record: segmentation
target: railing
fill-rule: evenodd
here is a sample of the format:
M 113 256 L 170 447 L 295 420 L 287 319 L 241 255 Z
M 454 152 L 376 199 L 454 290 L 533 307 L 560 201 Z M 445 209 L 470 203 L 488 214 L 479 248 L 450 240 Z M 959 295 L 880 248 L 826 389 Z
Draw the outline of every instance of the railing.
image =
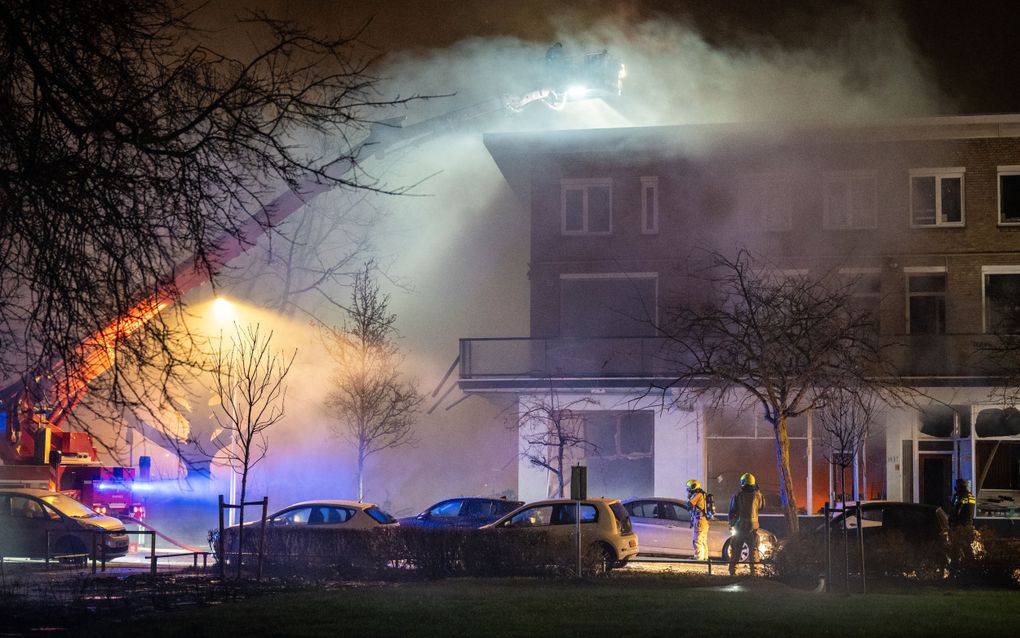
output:
M 460 340 L 460 379 L 571 378 L 669 378 L 677 368 L 677 353 L 669 339 L 652 337 L 562 338 L 477 338 Z M 992 376 L 991 370 L 978 351 L 979 344 L 993 344 L 995 336 L 976 334 L 955 334 L 951 335 L 881 335 L 881 342 L 894 369 L 901 375 L 919 377 L 973 377 Z
M 670 367 L 666 349 L 667 339 L 649 337 L 622 337 L 618 338 L 581 338 L 543 339 L 521 338 L 466 339 L 460 341 L 461 378 L 524 377 L 544 378 L 549 377 L 653 377 L 668 374 Z
M 45 562 L 46 569 L 50 569 L 51 561 L 55 559 L 59 561 L 69 559 L 86 563 L 91 560 L 91 574 L 106 573 L 108 562 L 106 536 L 116 534 L 148 536 L 150 544 L 149 561 L 149 568 L 150 574 L 155 575 L 157 570 L 157 563 L 158 559 L 176 558 L 188 556 L 193 557 L 193 568 L 197 570 L 199 556 L 202 556 L 202 567 L 203 571 L 207 569 L 209 552 L 189 552 L 169 554 L 157 554 L 155 548 L 157 532 L 150 530 L 96 530 L 77 532 L 72 535 L 77 536 L 89 533 L 91 540 L 91 549 L 83 553 L 67 554 L 53 554 L 51 547 L 51 536 L 55 533 L 67 535 L 67 530 L 45 530 L 46 551 Z

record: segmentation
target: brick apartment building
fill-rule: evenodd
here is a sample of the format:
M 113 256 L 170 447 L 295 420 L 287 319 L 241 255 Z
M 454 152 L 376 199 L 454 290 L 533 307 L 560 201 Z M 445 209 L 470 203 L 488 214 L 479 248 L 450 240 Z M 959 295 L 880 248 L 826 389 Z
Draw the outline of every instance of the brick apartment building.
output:
M 897 345 L 896 365 L 907 382 L 933 397 L 930 405 L 884 409 L 854 467 L 857 497 L 948 504 L 954 478 L 968 478 L 978 495 L 978 516 L 1014 516 L 1020 497 L 1020 417 L 1004 400 L 1000 380 L 987 376 L 973 347 L 996 331 L 997 319 L 1020 302 L 1020 115 L 939 118 L 852 125 L 686 126 L 486 135 L 486 147 L 531 216 L 530 297 L 531 334 L 461 340 L 460 388 L 484 396 L 510 392 L 523 404 L 555 393 L 558 401 L 584 411 L 585 436 L 598 444 L 598 454 L 588 454 L 589 493 L 621 497 L 680 494 L 687 478 L 699 478 L 725 503 L 744 470 L 756 473 L 772 511 L 778 511 L 778 480 L 771 428 L 753 407 L 664 404 L 649 388 L 670 376 L 655 354 L 660 343 L 647 316 L 683 290 L 682 272 L 698 249 L 730 250 L 741 245 L 795 271 L 838 270 L 859 279 L 861 299 L 878 313 L 881 339 Z M 805 513 L 816 512 L 835 490 L 809 414 L 791 422 L 791 462 L 799 504 Z M 519 497 L 528 500 L 548 495 L 549 474 L 521 460 L 518 482 Z

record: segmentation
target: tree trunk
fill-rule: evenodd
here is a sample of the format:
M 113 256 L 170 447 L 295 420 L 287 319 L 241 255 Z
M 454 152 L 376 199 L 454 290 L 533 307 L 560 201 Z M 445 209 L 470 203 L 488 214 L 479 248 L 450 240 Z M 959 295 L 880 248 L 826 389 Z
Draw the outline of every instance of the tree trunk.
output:
M 363 450 L 359 449 L 357 474 L 358 484 L 358 500 L 360 503 L 363 499 L 364 493 L 364 470 L 365 458 Z
M 558 455 L 557 459 L 558 469 L 558 491 L 557 498 L 563 498 L 565 481 L 564 474 L 563 460 L 564 458 L 564 446 L 561 444 L 558 448 Z
M 790 470 L 789 449 L 789 441 L 787 425 L 787 417 L 784 413 L 780 413 L 778 423 L 774 424 L 776 451 L 776 457 L 780 481 L 780 497 L 790 535 L 796 535 L 799 531 L 799 521 L 794 486 Z
M 246 485 L 248 473 L 247 460 L 247 458 L 243 469 L 241 481 L 240 501 L 234 505 L 240 505 L 239 514 L 238 543 L 237 579 L 241 578 L 243 555 L 243 542 L 244 520 L 245 510 L 243 504 L 246 498 Z

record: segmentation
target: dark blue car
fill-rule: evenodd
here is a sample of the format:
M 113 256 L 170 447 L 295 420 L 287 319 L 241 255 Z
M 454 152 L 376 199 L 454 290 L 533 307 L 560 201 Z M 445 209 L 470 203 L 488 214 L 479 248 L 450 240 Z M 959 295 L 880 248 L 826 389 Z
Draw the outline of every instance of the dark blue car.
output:
M 522 502 L 499 498 L 461 497 L 442 501 L 433 505 L 416 516 L 398 519 L 401 526 L 433 528 L 476 528 L 494 521 L 522 505 Z

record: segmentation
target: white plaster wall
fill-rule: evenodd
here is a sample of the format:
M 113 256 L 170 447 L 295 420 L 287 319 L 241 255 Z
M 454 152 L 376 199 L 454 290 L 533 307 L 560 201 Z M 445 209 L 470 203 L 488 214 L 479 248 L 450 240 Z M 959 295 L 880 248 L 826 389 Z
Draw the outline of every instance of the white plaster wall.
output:
M 674 407 L 662 408 L 659 401 L 648 400 L 647 392 L 628 394 L 593 394 L 585 392 L 573 394 L 561 393 L 556 399 L 564 405 L 583 399 L 591 402 L 584 405 L 574 405 L 573 410 L 626 410 L 637 409 L 654 410 L 654 495 L 685 498 L 685 484 L 691 477 L 705 482 L 705 455 L 703 422 L 700 409 L 684 410 Z M 531 465 L 524 457 L 526 432 L 522 431 L 518 441 L 518 450 L 521 454 L 518 470 L 518 491 L 520 500 L 531 501 L 549 498 L 549 479 L 546 470 Z M 518 402 L 518 414 L 531 401 L 539 401 L 540 397 L 523 395 Z
M 654 486 L 655 496 L 686 498 L 686 481 L 693 478 L 706 484 L 704 429 L 701 410 L 682 410 L 674 407 L 656 412 L 654 436 Z

